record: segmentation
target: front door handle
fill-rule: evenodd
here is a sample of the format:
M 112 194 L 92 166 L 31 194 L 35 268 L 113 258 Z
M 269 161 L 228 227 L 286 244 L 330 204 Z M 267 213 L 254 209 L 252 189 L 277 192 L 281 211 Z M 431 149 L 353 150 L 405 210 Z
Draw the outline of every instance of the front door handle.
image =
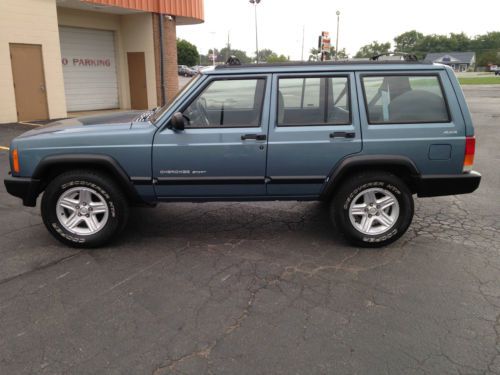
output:
M 336 132 L 330 133 L 330 138 L 351 138 L 349 139 L 355 138 L 355 132 L 351 132 L 340 131 Z
M 241 136 L 241 140 L 255 140 L 262 141 L 267 139 L 267 136 L 264 134 L 246 134 Z

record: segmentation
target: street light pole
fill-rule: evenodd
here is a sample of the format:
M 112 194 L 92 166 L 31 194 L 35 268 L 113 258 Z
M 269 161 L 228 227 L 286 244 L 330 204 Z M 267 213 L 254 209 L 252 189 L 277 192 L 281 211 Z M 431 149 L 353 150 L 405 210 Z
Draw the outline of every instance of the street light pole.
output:
M 217 65 L 215 64 L 216 60 L 215 53 L 215 48 L 214 46 L 212 56 L 212 60 L 213 66 Z M 211 31 L 210 34 L 212 34 L 213 38 L 213 45 L 215 45 L 215 31 Z
M 301 57 L 301 61 L 304 61 L 304 39 L 305 27 L 303 24 L 302 35 L 302 40 Z
M 337 62 L 338 60 L 338 50 L 339 32 L 339 21 L 340 11 L 337 10 L 336 12 L 337 18 L 337 25 L 336 42 L 335 55 Z
M 256 62 L 258 65 L 259 61 L 259 57 L 258 38 L 258 31 L 257 12 L 257 4 L 259 4 L 261 0 L 249 0 L 250 3 L 254 5 L 255 19 L 255 28 L 256 48 Z

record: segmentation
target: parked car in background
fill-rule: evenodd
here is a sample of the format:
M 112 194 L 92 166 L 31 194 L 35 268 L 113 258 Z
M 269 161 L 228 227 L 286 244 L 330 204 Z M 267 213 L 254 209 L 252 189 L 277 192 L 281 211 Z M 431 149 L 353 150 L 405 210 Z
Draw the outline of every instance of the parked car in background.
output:
M 205 68 L 205 66 L 200 65 L 197 65 L 193 66 L 190 68 L 198 73 L 200 73 L 203 68 Z
M 479 186 L 481 175 L 472 171 L 475 149 L 474 127 L 460 84 L 451 68 L 440 64 L 399 61 L 376 62 L 225 65 L 205 69 L 187 84 L 170 104 L 152 112 L 131 112 L 58 121 L 30 131 L 14 139 L 10 146 L 10 175 L 5 180 L 7 192 L 23 199 L 24 206 L 35 206 L 42 191 L 41 212 L 46 227 L 55 238 L 70 246 L 93 247 L 102 245 L 118 235 L 126 225 L 130 204 L 154 205 L 159 202 L 319 200 L 329 203 L 332 220 L 349 241 L 358 246 L 384 246 L 400 238 L 410 226 L 414 213 L 414 196 L 427 197 L 471 193 Z
M 197 74 L 197 72 L 185 65 L 179 65 L 178 68 L 178 74 L 187 77 L 191 77 Z
M 178 65 L 178 74 L 180 75 L 184 75 L 186 71 L 187 67 L 186 65 Z

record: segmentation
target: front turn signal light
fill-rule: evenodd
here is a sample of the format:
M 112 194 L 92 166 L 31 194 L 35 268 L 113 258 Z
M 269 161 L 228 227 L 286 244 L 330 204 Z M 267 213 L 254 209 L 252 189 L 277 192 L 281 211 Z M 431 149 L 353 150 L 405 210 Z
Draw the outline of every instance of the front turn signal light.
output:
M 18 151 L 17 149 L 13 149 L 11 154 L 12 160 L 12 164 L 13 172 L 18 173 L 20 173 L 20 168 Z

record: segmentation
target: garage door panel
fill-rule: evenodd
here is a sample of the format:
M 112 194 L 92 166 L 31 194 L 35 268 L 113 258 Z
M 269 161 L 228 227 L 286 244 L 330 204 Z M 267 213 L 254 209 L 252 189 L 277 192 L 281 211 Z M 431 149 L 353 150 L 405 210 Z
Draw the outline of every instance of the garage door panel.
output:
M 113 31 L 108 31 L 67 27 L 59 27 L 65 90 L 68 111 L 93 110 L 119 108 L 118 89 L 114 36 Z

